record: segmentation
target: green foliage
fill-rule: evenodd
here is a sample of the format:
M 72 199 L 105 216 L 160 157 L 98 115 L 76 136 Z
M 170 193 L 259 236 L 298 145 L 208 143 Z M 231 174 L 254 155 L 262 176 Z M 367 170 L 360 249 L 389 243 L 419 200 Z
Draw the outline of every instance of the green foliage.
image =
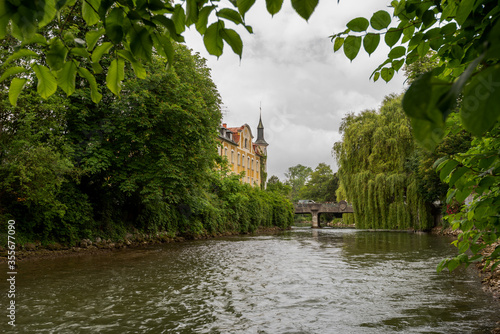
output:
M 464 128 L 479 137 L 493 128 L 500 118 L 498 86 L 500 74 L 498 61 L 499 57 L 500 25 L 500 7 L 498 3 L 486 0 L 474 1 L 446 1 L 440 2 L 395 0 L 391 3 L 393 18 L 396 22 L 391 24 L 391 15 L 383 10 L 374 13 L 368 26 L 368 20 L 364 18 L 356 18 L 347 23 L 347 30 L 331 37 L 337 52 L 343 44 L 346 56 L 351 60 L 355 58 L 359 50 L 362 38 L 366 53 L 371 54 L 379 44 L 374 36 L 384 34 L 385 43 L 390 47 L 388 58 L 371 74 L 375 81 L 381 76 L 387 82 L 393 77 L 393 73 L 399 71 L 403 63 L 408 67 L 413 67 L 412 72 L 417 75 L 409 77 L 411 84 L 403 100 L 403 108 L 411 119 L 415 137 L 424 147 L 433 150 L 443 139 L 446 127 L 446 119 L 455 108 L 459 98 L 461 102 L 460 113 Z M 428 63 L 429 57 L 433 66 L 420 66 L 421 62 Z
M 45 243 L 56 241 L 69 245 L 88 237 L 120 237 L 128 232 L 139 231 L 150 234 L 160 231 L 192 237 L 254 231 L 260 227 L 278 226 L 286 229 L 293 220 L 293 207 L 282 193 L 265 191 L 240 184 L 238 176 L 225 177 L 226 171 L 217 171 L 217 138 L 220 121 L 220 98 L 204 59 L 192 54 L 186 47 L 175 45 L 173 61 L 167 69 L 165 58 L 155 57 L 145 66 L 150 74 L 144 79 L 131 76 L 132 68 L 125 66 L 121 88 L 128 93 L 119 99 L 108 91 L 103 92 L 101 102 L 97 106 L 90 100 L 93 92 L 78 85 L 70 96 L 61 91 L 43 100 L 39 99 L 34 83 L 19 97 L 17 106 L 11 106 L 3 90 L 0 108 L 0 218 L 15 219 L 18 235 L 30 241 L 39 240 Z M 102 85 L 105 77 L 104 73 L 96 77 Z M 110 62 L 104 56 L 102 62 Z
M 500 253 L 498 246 L 493 252 L 482 254 L 483 250 L 488 246 L 494 244 L 500 237 L 500 157 L 498 153 L 500 149 L 500 127 L 498 123 L 493 129 L 482 137 L 473 139 L 467 152 L 450 155 L 436 161 L 435 166 L 439 173 L 441 180 L 448 183 L 450 188 L 447 195 L 447 202 L 450 206 L 455 203 L 465 203 L 459 212 L 449 212 L 447 218 L 452 227 L 462 231 L 454 243 L 458 249 L 459 255 L 452 259 L 443 260 L 438 267 L 438 272 L 446 268 L 451 271 L 461 264 L 467 265 L 479 261 L 485 261 L 487 267 L 491 264 L 492 270 L 500 264 Z
M 285 174 L 286 179 L 287 178 L 286 182 L 291 188 L 291 199 L 295 202 L 299 200 L 300 195 L 299 193 L 301 189 L 305 184 L 313 170 L 309 167 L 298 164 L 298 165 L 291 167 L 290 166 Z
M 317 202 L 334 202 L 336 198 L 335 193 L 338 187 L 338 178 L 333 173 L 330 166 L 324 163 L 320 163 L 310 175 L 308 180 L 306 184 L 299 191 L 299 197 L 303 199 L 309 199 L 313 200 Z
M 355 212 L 353 216 L 357 228 L 384 229 L 405 229 L 426 230 L 432 227 L 430 209 L 417 189 L 415 174 L 407 169 L 407 161 L 414 151 L 415 147 L 410 124 L 401 107 L 401 97 L 393 96 L 386 98 L 379 112 L 367 110 L 358 115 L 350 114 L 345 117 L 341 125 L 341 129 L 343 136 L 342 141 L 335 144 L 333 149 L 339 166 L 339 172 L 340 185 L 337 194 L 339 200 L 346 200 L 352 203 Z M 351 218 L 345 216 L 347 223 L 353 223 Z
M 226 43 L 241 58 L 243 51 L 243 44 L 240 36 L 234 29 L 226 28 L 226 23 L 243 26 L 248 32 L 252 33 L 252 27 L 245 24 L 245 14 L 254 4 L 256 0 L 243 0 L 224 2 L 217 0 L 208 2 L 204 0 L 172 1 L 163 0 L 149 1 L 51 0 L 42 1 L 20 0 L 5 0 L 0 3 L 0 40 L 16 40 L 15 53 L 1 62 L 5 74 L 9 70 L 9 76 L 20 74 L 12 72 L 12 61 L 18 59 L 36 58 L 31 67 L 24 60 L 23 69 L 31 75 L 35 73 L 39 82 L 39 94 L 44 98 L 51 96 L 59 86 L 69 95 L 73 94 L 76 80 L 75 72 L 80 74 L 92 88 L 95 76 L 104 70 L 99 63 L 103 54 L 110 52 L 112 62 L 107 67 L 106 85 L 113 94 L 119 95 L 124 77 L 123 73 L 124 61 L 131 65 L 139 78 L 145 78 L 142 70 L 137 71 L 139 61 L 151 62 L 155 53 L 166 57 L 170 63 L 174 63 L 172 46 L 172 42 L 182 42 L 184 29 L 194 24 L 198 32 L 202 35 L 207 51 L 217 57 L 221 55 Z M 318 0 L 291 0 L 292 8 L 307 21 L 318 5 Z M 11 79 L 11 103 L 15 105 L 16 99 L 23 87 L 19 77 Z M 266 7 L 271 15 L 278 13 L 282 7 L 283 0 L 266 0 Z M 101 100 L 98 94 L 93 94 L 92 99 L 95 104 Z M 92 63 L 93 73 L 87 71 L 90 59 Z

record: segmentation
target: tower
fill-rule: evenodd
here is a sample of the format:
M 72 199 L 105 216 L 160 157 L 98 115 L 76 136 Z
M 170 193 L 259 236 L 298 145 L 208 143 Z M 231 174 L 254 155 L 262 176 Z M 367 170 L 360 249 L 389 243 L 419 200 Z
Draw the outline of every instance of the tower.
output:
M 261 112 L 259 122 L 257 129 L 258 131 L 257 135 L 257 139 L 255 142 L 256 146 L 257 144 L 261 150 L 262 154 L 267 155 L 267 147 L 269 144 L 265 141 L 264 136 L 264 127 L 262 121 Z
M 265 141 L 264 136 L 264 127 L 262 121 L 262 113 L 260 110 L 260 114 L 259 123 L 257 129 L 257 139 L 255 142 L 255 144 L 258 149 L 259 154 L 261 163 L 260 164 L 261 186 L 262 189 L 264 189 L 266 184 L 267 176 L 267 147 L 269 144 Z

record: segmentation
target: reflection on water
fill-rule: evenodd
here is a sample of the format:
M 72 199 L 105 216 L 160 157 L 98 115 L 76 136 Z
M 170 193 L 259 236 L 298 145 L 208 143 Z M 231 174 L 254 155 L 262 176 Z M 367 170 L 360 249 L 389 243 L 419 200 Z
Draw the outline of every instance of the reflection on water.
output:
M 17 279 L 17 332 L 22 333 L 399 333 L 488 333 L 498 320 L 499 305 L 483 292 L 473 270 L 436 274 L 435 267 L 442 258 L 454 254 L 455 249 L 449 245 L 449 240 L 426 234 L 325 229 L 319 230 L 295 229 L 276 236 L 242 237 L 164 245 L 140 250 L 125 250 L 97 256 L 26 262 L 20 264 Z M 2 321 L 0 329 L 8 330 L 7 321 Z M 4 306 L 7 299 L 3 296 L 0 300 Z

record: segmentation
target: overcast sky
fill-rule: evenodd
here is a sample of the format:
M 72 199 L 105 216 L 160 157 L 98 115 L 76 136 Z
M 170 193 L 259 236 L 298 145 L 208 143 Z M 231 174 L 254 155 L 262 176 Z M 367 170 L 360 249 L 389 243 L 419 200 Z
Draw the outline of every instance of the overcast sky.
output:
M 329 164 L 334 172 L 338 169 L 331 151 L 333 143 L 340 140 L 339 127 L 341 120 L 347 113 L 379 108 L 384 96 L 393 93 L 401 93 L 405 87 L 403 73 L 397 74 L 388 85 L 381 79 L 375 83 L 369 79 L 373 70 L 386 59 L 388 48 L 382 47 L 369 57 L 362 49 L 352 64 L 342 52 L 334 53 L 329 36 L 344 30 L 347 22 L 355 17 L 363 16 L 369 19 L 376 10 L 386 9 L 391 1 L 379 0 L 341 0 L 339 5 L 336 0 L 321 0 L 308 23 L 292 10 L 289 0 L 285 0 L 282 10 L 273 17 L 268 14 L 263 0 L 259 0 L 246 15 L 246 23 L 253 27 L 255 34 L 248 34 L 246 30 L 236 29 L 242 38 L 244 46 L 242 60 L 225 44 L 223 56 L 218 59 L 205 51 L 202 39 L 193 27 L 185 35 L 187 45 L 208 60 L 208 67 L 212 69 L 212 77 L 221 95 L 225 112 L 223 120 L 229 127 L 241 126 L 247 122 L 256 138 L 260 104 L 262 107 L 262 118 L 265 129 L 265 138 L 268 143 L 268 176 L 275 175 L 284 180 L 284 174 L 289 167 L 300 164 L 314 168 L 321 162 Z

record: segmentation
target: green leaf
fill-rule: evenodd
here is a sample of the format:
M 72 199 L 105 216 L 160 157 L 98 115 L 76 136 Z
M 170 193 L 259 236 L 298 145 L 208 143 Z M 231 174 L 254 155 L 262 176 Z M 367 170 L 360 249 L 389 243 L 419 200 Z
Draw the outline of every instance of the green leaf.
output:
M 375 72 L 374 75 L 374 82 L 375 82 L 379 79 L 380 75 L 380 72 Z
M 457 260 L 453 259 L 451 260 L 447 263 L 447 267 L 450 272 L 457 268 L 459 266 L 459 262 Z
M 31 66 L 35 73 L 38 80 L 37 89 L 38 94 L 43 98 L 46 99 L 56 92 L 57 88 L 57 80 L 48 68 L 42 65 L 33 64 Z
M 452 22 L 442 27 L 440 33 L 445 36 L 448 35 L 452 35 L 456 32 L 457 28 L 457 26 L 455 22 Z
M 428 52 L 430 48 L 430 42 L 425 41 L 427 42 L 422 42 L 417 46 L 417 50 L 418 54 L 420 57 L 424 57 Z
M 451 17 L 455 16 L 456 10 L 457 9 L 455 1 L 448 1 L 444 4 L 442 14 L 440 20 L 441 22 L 448 19 L 450 17 Z
M 52 70 L 60 70 L 64 64 L 65 60 L 68 50 L 61 40 L 57 38 L 52 40 L 49 50 L 46 53 L 46 59 L 47 63 Z
M 2 66 L 3 67 L 4 67 L 11 62 L 18 59 L 25 58 L 32 58 L 30 57 L 38 58 L 39 56 L 37 53 L 31 50 L 25 49 L 20 49 L 19 51 L 15 52 L 6 59 Z
M 166 28 L 170 34 L 170 36 L 174 40 L 179 42 L 183 42 L 184 40 L 182 36 L 178 34 L 176 25 L 172 19 L 168 18 L 163 15 L 157 15 L 153 17 L 153 21 L 162 25 Z M 207 20 L 211 10 L 214 8 L 214 6 L 210 6 L 208 7 L 204 7 L 199 16 L 196 26 L 199 24 L 203 24 L 203 20 Z M 204 18 L 202 14 L 207 16 Z M 210 9 L 210 11 L 207 12 L 207 9 Z M 206 29 L 206 22 L 205 24 L 205 31 Z M 178 19 L 182 21 L 179 17 Z M 184 27 L 181 28 L 184 29 Z
M 57 72 L 57 83 L 60 88 L 69 96 L 75 91 L 75 85 L 77 66 L 74 61 L 69 61 L 64 64 L 61 70 Z
M 433 151 L 436 146 L 440 143 L 444 135 L 443 126 L 439 126 L 439 124 L 426 120 L 414 118 L 410 118 L 413 132 L 416 140 L 421 145 L 429 151 Z
M 141 79 L 145 79 L 147 75 L 146 71 L 140 62 L 136 60 L 130 52 L 126 50 L 119 50 L 118 49 L 117 54 L 123 58 L 129 61 L 132 66 L 133 69 L 136 76 Z
M 291 0 L 292 6 L 299 15 L 307 21 L 310 17 L 318 4 L 319 0 Z
M 0 40 L 4 39 L 7 33 L 7 29 L 8 23 L 9 25 L 11 10 L 9 5 L 8 7 L 8 2 L 6 1 L 0 1 Z
M 447 263 L 450 260 L 448 259 L 443 259 L 438 265 L 436 271 L 437 269 L 437 273 L 439 273 L 446 267 Z
M 215 22 L 208 27 L 203 39 L 206 48 L 210 55 L 214 55 L 218 57 L 222 54 L 223 50 L 223 40 L 219 29 L 223 29 L 220 22 Z
M 357 55 L 361 46 L 361 37 L 359 36 L 349 36 L 345 39 L 344 44 L 344 52 L 347 58 L 351 60 L 352 61 Z
M 9 90 L 9 100 L 11 104 L 11 105 L 16 106 L 18 97 L 28 79 L 24 78 L 13 78 L 10 85 Z
M 87 49 L 80 47 L 74 47 L 76 48 L 71 48 L 69 51 L 70 54 L 77 55 L 84 58 L 90 58 L 90 54 L 87 50 Z
M 155 33 L 156 34 L 152 35 L 155 48 L 159 54 L 167 58 L 168 62 L 171 64 L 173 63 L 174 51 L 173 47 L 171 43 L 170 39 L 163 34 Z
M 269 13 L 274 16 L 274 14 L 278 13 L 281 9 L 282 8 L 283 0 L 266 0 L 266 7 Z
M 153 42 L 150 35 L 148 30 L 144 27 L 141 28 L 137 27 L 131 31 L 130 50 L 135 57 L 141 59 L 150 60 L 152 55 Z
M 471 79 L 469 84 L 465 86 L 463 93 L 462 107 L 460 111 L 461 118 L 465 129 L 475 135 L 480 136 L 494 126 L 500 116 L 500 85 L 500 66 L 496 65 L 488 68 L 478 73 Z
M 355 32 L 364 32 L 369 26 L 369 21 L 365 18 L 361 17 L 360 17 L 353 19 L 346 24 L 347 28 Z
M 393 68 L 389 68 L 385 67 L 381 69 L 381 75 L 382 79 L 386 82 L 388 82 L 393 78 L 394 74 L 394 70 Z
M 463 0 L 459 2 L 459 3 L 455 18 L 456 22 L 460 25 L 462 25 L 465 21 L 471 12 L 473 8 L 475 0 Z
M 459 163 L 458 161 L 451 159 L 452 160 L 448 160 L 441 169 L 440 172 L 440 178 L 443 182 L 446 179 Z
M 109 52 L 110 48 L 114 45 L 110 42 L 105 42 L 100 45 L 96 47 L 92 53 L 91 58 L 91 59 L 93 63 L 94 70 L 97 74 L 102 72 L 102 68 L 99 64 L 100 59 L 101 59 L 104 54 Z
M 82 16 L 85 21 L 87 25 L 91 26 L 99 22 L 100 18 L 98 14 L 98 10 L 100 6 L 101 0 L 86 0 L 82 1 Z
M 28 71 L 25 68 L 21 67 L 10 67 L 5 70 L 0 77 L 0 82 L 4 81 L 7 77 L 20 73 L 24 73 Z
M 392 61 L 392 67 L 396 72 L 400 70 L 399 69 L 403 66 L 405 61 L 404 59 L 399 59 L 401 60 Z
M 387 28 L 391 22 L 391 17 L 389 13 L 383 10 L 381 10 L 376 12 L 371 16 L 370 23 L 373 29 L 377 30 L 381 30 Z
M 399 46 L 392 49 L 391 50 L 388 55 L 389 60 L 390 59 L 394 59 L 402 57 L 406 54 L 406 48 L 402 46 Z
M 240 14 L 236 11 L 232 9 L 226 8 L 224 8 L 217 12 L 217 15 L 218 17 L 227 19 L 237 24 L 243 24 L 243 20 Z
M 424 29 L 425 28 L 427 28 L 431 26 L 437 21 L 433 10 L 427 10 L 423 13 L 422 17 L 422 21 Z
M 401 29 L 391 28 L 390 28 L 385 35 L 385 43 L 390 47 L 391 47 L 397 43 L 401 37 L 402 31 Z
M 105 27 L 106 34 L 111 41 L 115 44 L 120 44 L 123 39 L 124 35 L 123 26 L 124 12 L 121 7 L 116 7 L 111 10 L 111 12 L 106 16 Z
M 469 248 L 469 242 L 467 241 L 463 241 L 465 242 L 460 242 L 459 248 L 458 250 L 459 254 L 462 254 L 466 252 Z
M 174 23 L 176 32 L 180 34 L 180 33 L 184 32 L 186 23 L 186 19 L 183 7 L 179 4 L 177 4 L 174 9 L 174 12 L 171 17 Z
M 367 33 L 363 40 L 363 46 L 366 52 L 370 55 L 376 50 L 379 44 L 380 40 L 380 36 L 381 35 L 372 33 Z
M 256 0 L 237 0 L 237 4 L 238 10 L 243 17 L 244 17 L 247 11 L 254 5 L 255 1 Z
M 405 43 L 410 40 L 413 36 L 415 31 L 415 27 L 413 24 L 403 29 L 403 36 L 402 43 Z
M 194 23 L 198 21 L 198 14 L 199 14 L 197 1 L 195 0 L 186 0 L 187 5 L 186 6 L 186 24 L 189 26 Z
M 26 40 L 21 43 L 21 47 L 23 47 L 26 45 L 32 44 L 36 44 L 47 45 L 48 43 L 45 37 L 40 34 L 34 34 L 32 37 Z
M 198 17 L 198 21 L 197 21 L 195 26 L 198 32 L 203 35 L 206 31 L 208 23 L 208 18 L 215 7 L 216 6 L 204 6 L 200 11 Z
M 97 83 L 95 78 L 87 69 L 80 67 L 78 67 L 77 71 L 80 76 L 86 79 L 89 83 L 91 90 L 91 98 L 94 103 L 98 103 L 102 99 L 102 95 L 99 93 Z
M 108 72 L 106 78 L 106 84 L 109 89 L 113 93 L 118 96 L 120 93 L 122 86 L 122 82 L 124 79 L 124 63 L 123 59 L 113 59 L 108 69 Z
M 233 52 L 240 56 L 240 60 L 242 56 L 243 47 L 243 43 L 238 33 L 235 31 L 231 29 L 221 29 L 220 33 L 222 37 L 226 42 L 232 48 Z
M 43 16 L 41 20 L 40 20 L 38 24 L 38 28 L 42 28 L 43 27 L 51 21 L 53 20 L 57 12 L 56 6 L 55 4 L 55 0 L 44 0 L 46 1 L 40 3 L 44 5 L 43 8 Z
M 86 35 L 87 49 L 90 51 L 92 51 L 100 37 L 104 34 L 105 31 L 102 27 L 101 29 L 87 32 Z
M 432 72 L 427 72 L 413 82 L 405 94 L 403 100 L 403 108 L 406 114 L 411 117 L 430 121 L 435 123 L 441 127 L 443 124 L 443 118 L 438 108 L 438 101 L 449 89 L 449 85 L 447 82 L 434 77 Z
M 459 189 L 455 194 L 455 198 L 459 203 L 463 203 L 467 197 L 471 194 L 472 190 L 472 188 L 471 187 L 467 187 L 460 191 Z
M 449 187 L 453 187 L 456 182 L 469 170 L 467 167 L 459 167 L 461 168 L 457 168 L 453 173 L 448 182 L 449 186 Z
M 342 46 L 344 43 L 344 41 L 345 39 L 341 37 L 337 37 L 335 40 L 334 45 L 334 52 L 338 51 Z

